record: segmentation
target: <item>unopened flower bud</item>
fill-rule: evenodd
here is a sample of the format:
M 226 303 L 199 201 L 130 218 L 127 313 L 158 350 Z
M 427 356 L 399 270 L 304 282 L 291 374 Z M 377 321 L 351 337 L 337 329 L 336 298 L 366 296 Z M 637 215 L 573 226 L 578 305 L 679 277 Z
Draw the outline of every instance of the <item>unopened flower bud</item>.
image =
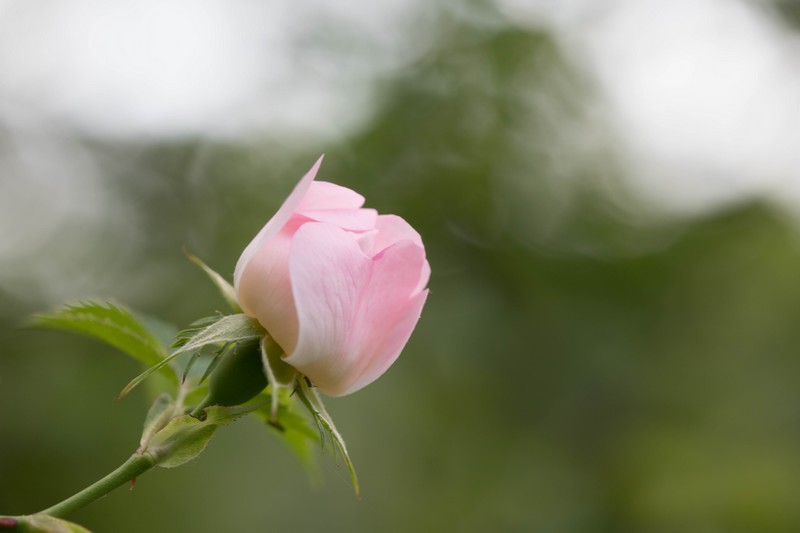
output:
M 427 286 L 430 270 L 421 236 L 405 221 L 395 215 L 380 215 L 373 209 L 363 208 L 364 198 L 354 191 L 331 183 L 314 181 L 321 159 L 300 181 L 288 198 L 242 253 L 234 273 L 234 284 L 240 306 L 247 315 L 256 319 L 285 351 L 284 361 L 306 376 L 321 390 L 330 396 L 341 396 L 357 391 L 382 375 L 398 357 L 416 325 L 428 294 Z
M 267 386 L 268 382 L 263 367 L 260 349 L 260 339 L 239 343 L 225 352 L 218 364 L 209 377 L 209 387 L 208 394 L 199 407 L 194 410 L 193 414 L 198 415 L 204 407 L 213 405 L 232 406 L 243 404 L 257 395 Z

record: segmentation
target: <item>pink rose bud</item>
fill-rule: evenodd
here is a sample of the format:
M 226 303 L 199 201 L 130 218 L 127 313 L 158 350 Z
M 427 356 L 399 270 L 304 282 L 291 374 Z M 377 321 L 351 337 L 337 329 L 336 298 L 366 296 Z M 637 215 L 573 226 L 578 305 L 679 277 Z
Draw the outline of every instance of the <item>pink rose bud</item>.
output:
M 397 358 L 416 325 L 428 293 L 426 286 L 431 272 L 419 233 L 399 216 L 379 215 L 375 210 L 362 208 L 365 199 L 355 191 L 330 183 L 313 181 L 321 163 L 321 157 L 300 181 L 278 211 L 244 250 L 235 268 L 234 283 L 241 307 L 250 316 L 256 318 L 287 354 L 284 360 L 310 379 L 320 389 L 330 396 L 341 396 L 357 391 L 382 375 Z

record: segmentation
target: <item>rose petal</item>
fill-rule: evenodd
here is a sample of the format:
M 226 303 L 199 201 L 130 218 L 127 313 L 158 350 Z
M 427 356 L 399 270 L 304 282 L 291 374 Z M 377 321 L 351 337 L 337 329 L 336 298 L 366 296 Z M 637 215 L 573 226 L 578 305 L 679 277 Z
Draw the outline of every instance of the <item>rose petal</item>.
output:
M 316 221 L 330 223 L 344 229 L 352 231 L 368 231 L 374 229 L 378 218 L 377 211 L 373 209 L 365 209 L 336 209 L 316 210 L 302 211 L 302 215 Z
M 377 253 L 402 240 L 410 240 L 425 250 L 421 238 L 418 232 L 403 219 L 395 215 L 378 215 L 376 223 L 377 232 L 373 245 L 373 250 Z M 418 292 L 425 288 L 429 279 L 431 270 L 427 261 L 425 261 L 422 267 L 422 271 L 415 292 Z
M 297 335 L 297 320 L 289 275 L 288 263 L 292 236 L 307 219 L 295 215 L 283 228 L 252 256 L 240 276 L 238 290 L 239 303 L 245 313 L 257 319 L 261 325 L 265 327 L 278 344 L 288 351 L 294 347 Z
M 424 269 L 424 249 L 410 240 L 401 241 L 373 259 L 362 254 L 356 236 L 326 223 L 306 223 L 294 235 L 290 252 L 289 269 L 298 320 L 298 334 L 296 346 L 286 361 L 305 374 L 323 391 L 334 396 L 349 393 L 370 383 L 386 370 L 399 354 L 412 331 L 427 293 L 413 294 Z
M 384 374 L 389 367 L 396 361 L 409 339 L 419 319 L 429 291 L 426 290 L 417 294 L 408 302 L 406 306 L 399 314 L 399 319 L 385 333 L 382 345 L 370 362 L 362 371 L 361 375 L 348 386 L 340 395 L 352 393 L 368 385 Z
M 358 350 L 358 374 L 337 394 L 349 394 L 369 384 L 383 374 L 397 358 L 408 340 L 420 316 L 428 291 L 417 292 L 421 275 L 425 274 L 427 265 L 423 248 L 405 239 L 387 249 L 373 261 L 370 282 L 362 295 L 350 348 Z
M 431 268 L 426 258 L 421 268 L 421 271 L 419 281 L 415 289 L 415 293 L 422 291 L 426 286 L 429 280 L 431 273 Z
M 266 224 L 244 250 L 237 262 L 234 272 L 234 286 L 240 295 L 239 285 L 241 276 L 246 266 L 259 249 L 263 247 L 264 243 L 280 231 L 300 205 L 312 185 L 324 157 L 323 154 L 301 179 L 276 213 Z
M 359 246 L 362 251 L 367 257 L 372 257 L 373 245 L 377 230 L 373 229 L 372 230 L 356 233 L 356 240 Z
M 411 240 L 419 246 L 423 246 L 422 240 L 420 236 L 405 220 L 398 216 L 394 215 L 378 215 L 375 226 L 378 230 L 378 234 L 375 240 L 374 246 L 375 254 L 402 240 Z
M 306 375 L 323 391 L 334 390 L 351 372 L 357 353 L 347 352 L 348 340 L 357 311 L 363 286 L 368 282 L 371 263 L 370 258 L 363 254 L 354 235 L 327 223 L 309 222 L 302 226 L 293 237 L 289 261 L 289 270 L 298 321 L 297 341 L 293 350 L 289 350 L 286 361 Z
M 350 189 L 328 182 L 320 181 L 313 184 L 309 189 L 307 193 L 298 207 L 299 212 L 327 209 L 358 209 L 364 204 L 365 200 L 363 196 Z

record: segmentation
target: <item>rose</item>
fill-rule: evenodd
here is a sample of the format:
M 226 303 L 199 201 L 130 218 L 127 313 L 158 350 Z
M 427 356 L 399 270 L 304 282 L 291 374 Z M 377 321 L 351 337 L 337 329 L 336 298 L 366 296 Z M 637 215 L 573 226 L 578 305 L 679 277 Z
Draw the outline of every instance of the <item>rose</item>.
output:
M 362 208 L 365 199 L 355 191 L 330 183 L 313 181 L 321 163 L 321 157 L 296 186 L 280 208 L 244 250 L 235 268 L 234 284 L 242 310 L 261 324 L 285 352 L 284 361 L 306 376 L 322 391 L 333 396 L 349 394 L 369 384 L 383 374 L 398 357 L 415 327 L 426 299 L 430 269 L 420 235 L 402 218 L 392 215 L 379 215 L 375 210 Z

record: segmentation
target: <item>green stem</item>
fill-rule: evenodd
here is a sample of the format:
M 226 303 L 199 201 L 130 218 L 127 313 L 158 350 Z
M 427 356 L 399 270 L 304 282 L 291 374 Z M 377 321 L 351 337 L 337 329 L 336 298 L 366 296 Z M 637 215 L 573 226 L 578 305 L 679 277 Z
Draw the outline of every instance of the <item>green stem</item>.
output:
M 103 478 L 81 491 L 59 503 L 40 512 L 58 518 L 63 518 L 73 512 L 86 506 L 142 474 L 156 465 L 156 460 L 148 453 L 135 453 L 128 460 L 115 470 Z

